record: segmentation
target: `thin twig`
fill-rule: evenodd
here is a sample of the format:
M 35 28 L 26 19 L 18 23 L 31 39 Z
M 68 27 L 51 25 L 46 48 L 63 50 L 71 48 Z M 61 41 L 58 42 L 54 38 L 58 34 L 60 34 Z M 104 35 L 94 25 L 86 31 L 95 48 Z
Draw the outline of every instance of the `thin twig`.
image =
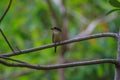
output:
M 21 54 L 21 51 L 17 45 L 16 48 Z
M 12 51 L 14 54 L 15 52 L 11 45 L 10 44 L 10 43 L 2 30 L 1 28 L 0 31 L 5 40 Z
M 19 60 L 17 60 L 13 59 L 8 57 L 0 56 L 0 58 L 13 61 L 20 63 L 27 63 Z
M 8 6 L 0 19 L 0 23 L 1 23 L 8 11 L 9 10 L 12 3 L 12 0 L 10 0 Z
M 41 70 L 49 70 L 56 69 L 65 68 L 72 67 L 81 66 L 85 66 L 99 64 L 108 63 L 115 64 L 116 65 L 120 63 L 118 62 L 114 59 L 101 59 L 100 60 L 96 60 L 86 61 L 78 62 L 66 63 L 62 64 L 48 65 L 44 66 L 46 65 L 34 65 L 21 63 L 16 64 L 18 63 L 14 64 L 16 63 L 10 63 L 3 61 L 5 60 L 0 60 L 0 63 L 6 66 L 13 67 L 21 67 L 34 69 Z
M 78 42 L 91 39 L 103 37 L 110 37 L 117 38 L 117 34 L 115 33 L 98 33 L 100 34 L 96 34 L 82 37 L 71 39 L 60 42 L 61 43 L 56 43 L 56 45 L 54 43 L 52 44 L 44 45 L 36 48 L 32 48 L 24 50 L 19 50 L 22 52 L 18 52 L 20 51 L 13 53 L 15 52 L 5 54 L 1 54 L 1 56 L 6 56 L 7 57 L 14 56 L 18 55 L 25 54 L 32 52 L 41 50 L 46 49 L 52 47 L 60 45 L 68 44 L 69 43 Z

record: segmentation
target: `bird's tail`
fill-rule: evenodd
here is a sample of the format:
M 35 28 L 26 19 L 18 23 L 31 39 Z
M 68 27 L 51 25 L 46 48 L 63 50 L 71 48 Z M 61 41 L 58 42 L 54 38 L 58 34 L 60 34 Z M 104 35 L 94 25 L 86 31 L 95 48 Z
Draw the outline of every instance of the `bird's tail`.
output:
M 54 51 L 56 54 L 57 48 L 56 44 L 55 43 Z

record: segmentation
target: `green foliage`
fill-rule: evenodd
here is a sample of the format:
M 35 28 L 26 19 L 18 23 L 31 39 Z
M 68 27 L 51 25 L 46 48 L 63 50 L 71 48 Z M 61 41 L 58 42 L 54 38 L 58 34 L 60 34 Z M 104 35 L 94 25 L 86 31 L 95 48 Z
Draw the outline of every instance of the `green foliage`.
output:
M 119 8 L 120 8 L 120 2 L 117 0 L 109 0 L 109 3 L 113 6 Z
M 112 14 L 111 13 L 116 11 L 120 11 L 119 7 L 120 9 L 120 1 L 116 0 L 109 0 L 109 2 L 112 6 L 117 8 L 118 9 L 113 9 L 106 13 L 106 15 Z
M 20 49 L 22 50 L 30 48 L 37 47 L 48 44 L 52 43 L 51 39 L 52 33 L 50 29 L 55 24 L 51 14 L 50 11 L 49 7 L 45 0 L 13 0 L 13 2 L 9 12 L 7 14 L 4 19 L 0 25 L 0 29 L 1 27 L 15 50 L 17 51 L 16 46 Z M 119 9 L 120 4 L 117 0 L 109 0 L 109 4 L 106 0 L 66 0 L 67 15 L 68 21 L 69 38 L 73 38 L 74 37 L 86 29 L 91 22 L 112 9 L 114 7 L 117 7 L 118 9 L 114 9 L 109 13 L 120 10 Z M 94 39 L 75 43 L 71 45 L 70 44 L 70 49 L 66 52 L 65 57 L 65 59 L 76 61 L 89 60 L 95 59 L 114 58 L 116 57 L 117 49 L 117 44 L 115 40 L 111 38 L 101 38 L 97 39 Z M 65 69 L 65 76 L 66 80 L 113 80 L 114 72 L 114 66 L 112 66 L 108 64 L 100 64 L 102 65 L 97 65 L 82 67 L 73 67 Z M 23 68 L 16 68 L 6 67 L 2 65 L 0 65 L 0 72 L 1 78 L 6 78 L 3 80 L 14 80 L 12 79 L 19 80 L 59 80 L 59 76 L 57 70 L 43 71 L 32 70 Z M 49 48 L 43 50 L 22 55 L 12 57 L 12 58 L 20 60 L 31 63 L 32 64 L 39 64 L 43 65 L 54 64 L 58 63 L 58 54 L 54 54 L 54 50 L 53 48 Z M 111 15 L 109 20 L 107 22 L 101 21 L 97 26 L 91 34 L 94 34 L 108 32 L 118 32 L 120 23 L 119 22 L 120 17 L 119 15 L 115 15 L 114 19 L 111 20 Z M 7 53 L 11 52 L 8 46 L 4 40 L 1 34 L 0 35 L 0 54 Z M 62 21 L 62 17 L 61 16 L 62 14 L 58 5 L 53 1 L 52 3 L 56 12 L 60 22 Z M 8 0 L 1 0 L 0 5 L 0 17 L 8 4 Z M 26 74 L 17 76 L 18 77 L 14 77 L 14 74 L 18 74 L 21 72 L 25 73 L 24 72 L 26 71 L 31 71 Z M 58 47 L 58 53 L 60 49 Z M 109 5 L 111 4 L 113 7 Z
M 111 13 L 116 11 L 120 11 L 120 9 L 115 9 L 111 10 L 105 14 L 107 15 L 111 14 Z

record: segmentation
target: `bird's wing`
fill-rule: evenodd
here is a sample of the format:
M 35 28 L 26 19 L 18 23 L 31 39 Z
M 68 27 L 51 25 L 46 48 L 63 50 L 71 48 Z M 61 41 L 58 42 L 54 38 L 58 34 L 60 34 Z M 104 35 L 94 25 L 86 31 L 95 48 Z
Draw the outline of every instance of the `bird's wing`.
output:
M 52 41 L 54 44 L 54 32 L 52 35 Z

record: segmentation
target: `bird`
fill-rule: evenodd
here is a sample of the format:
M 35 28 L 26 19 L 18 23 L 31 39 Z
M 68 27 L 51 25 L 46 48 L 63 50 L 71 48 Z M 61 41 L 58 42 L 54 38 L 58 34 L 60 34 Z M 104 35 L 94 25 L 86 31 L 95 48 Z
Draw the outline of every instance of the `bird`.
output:
M 58 27 L 52 27 L 51 29 L 53 34 L 52 35 L 52 41 L 55 45 L 54 53 L 55 52 L 56 53 L 57 48 L 56 43 L 59 43 L 61 41 L 62 37 L 62 30 Z

